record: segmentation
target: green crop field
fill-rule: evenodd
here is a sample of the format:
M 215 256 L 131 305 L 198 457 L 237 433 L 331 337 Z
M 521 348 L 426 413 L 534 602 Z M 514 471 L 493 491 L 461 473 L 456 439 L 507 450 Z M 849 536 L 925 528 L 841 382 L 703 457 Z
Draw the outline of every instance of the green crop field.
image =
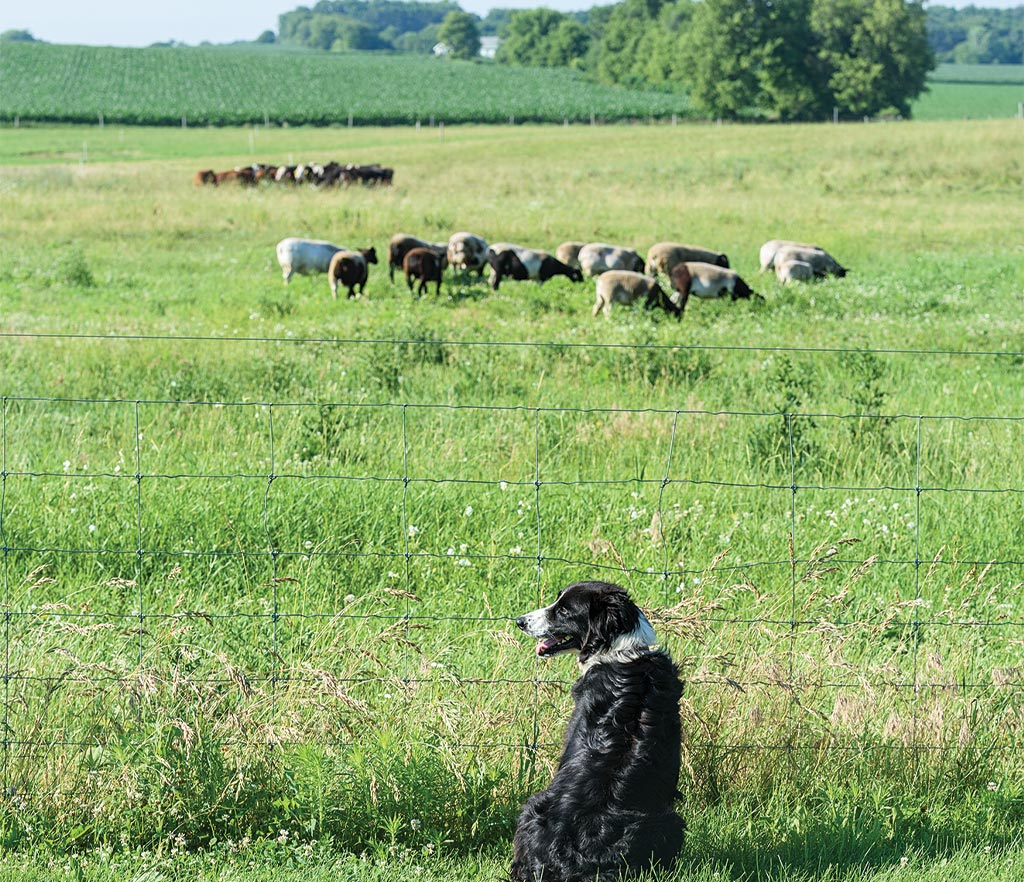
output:
M 0 129 L 0 575 L 5 607 L 0 879 L 501 879 L 520 801 L 549 778 L 570 706 L 571 660 L 538 661 L 511 621 L 574 579 L 604 578 L 625 584 L 650 615 L 685 676 L 682 805 L 690 830 L 675 880 L 1004 880 L 1019 872 L 1024 830 L 1022 711 L 1024 346 L 1020 122 L 1004 121 L 784 126 L 459 126 L 448 129 L 29 127 Z M 593 318 L 594 282 L 502 283 L 448 275 L 439 296 L 416 297 L 373 265 L 365 297 L 333 300 L 323 275 L 282 280 L 273 247 L 283 236 L 309 236 L 379 251 L 398 230 L 436 241 L 457 230 L 552 250 L 563 240 L 603 240 L 645 249 L 663 239 L 719 248 L 764 300 L 690 301 L 682 321 L 638 308 Z M 193 187 L 194 170 L 295 159 L 380 162 L 396 169 L 392 188 Z M 759 244 L 776 236 L 819 242 L 852 270 L 847 277 L 787 288 L 757 269 Z
M 566 69 L 527 69 L 484 63 L 456 62 L 418 56 L 392 56 L 370 53 L 338 54 L 259 48 L 125 48 L 6 43 L 0 57 L 0 121 L 98 122 L 161 125 L 313 124 L 347 124 L 350 116 L 354 125 L 393 124 L 540 122 L 665 119 L 693 115 L 685 95 L 605 87 Z M 931 89 L 913 105 L 913 115 L 918 119 L 1011 118 L 1023 99 L 1021 68 L 1012 66 L 941 65 L 931 79 Z
M 913 104 L 913 117 L 923 120 L 1008 118 L 1019 114 L 1024 98 L 1024 65 L 974 65 L 940 64 L 930 77 L 929 91 Z
M 526 69 L 414 56 L 391 56 L 369 53 L 341 54 L 214 48 L 140 49 L 34 44 L 5 44 L 0 57 L 0 120 L 40 120 L 66 122 L 110 121 L 132 124 L 205 124 L 224 125 L 249 123 L 312 124 L 345 123 L 351 113 L 355 125 L 390 124 L 487 122 L 589 120 L 591 116 L 609 121 L 686 113 L 689 102 L 681 95 L 616 89 L 595 84 L 566 69 Z

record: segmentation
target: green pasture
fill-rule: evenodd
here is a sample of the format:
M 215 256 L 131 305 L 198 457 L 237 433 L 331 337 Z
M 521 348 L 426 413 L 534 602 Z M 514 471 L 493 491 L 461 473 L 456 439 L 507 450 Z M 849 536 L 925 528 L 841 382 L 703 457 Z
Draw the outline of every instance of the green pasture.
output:
M 1022 130 L 1013 120 L 769 127 L 682 125 L 348 128 L 25 127 L 0 129 L 0 454 L 0 524 L 5 666 L 1 877 L 110 879 L 116 871 L 212 879 L 259 872 L 318 878 L 500 878 L 519 803 L 549 777 L 569 708 L 570 661 L 540 664 L 510 620 L 581 577 L 622 582 L 648 611 L 686 678 L 682 789 L 690 833 L 677 879 L 1003 879 L 1021 844 L 1021 576 L 1024 401 Z M 418 299 L 374 265 L 364 298 L 332 300 L 322 275 L 282 282 L 273 245 L 293 234 L 378 250 L 399 230 L 436 241 L 459 229 L 551 250 L 566 239 L 611 241 L 643 251 L 663 239 L 722 249 L 763 301 L 690 302 L 682 320 L 626 307 L 593 319 L 593 282 L 503 283 L 448 276 L 440 296 Z M 392 188 L 193 187 L 197 168 L 327 159 L 394 166 Z M 846 278 L 786 288 L 757 270 L 759 244 L 775 236 L 818 242 L 852 270 Z

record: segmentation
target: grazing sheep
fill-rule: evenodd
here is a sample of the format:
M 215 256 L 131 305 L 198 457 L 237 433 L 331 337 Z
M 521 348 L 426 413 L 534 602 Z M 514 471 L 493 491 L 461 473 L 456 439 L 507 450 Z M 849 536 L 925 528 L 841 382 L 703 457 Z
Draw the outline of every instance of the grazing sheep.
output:
M 307 274 L 324 273 L 328 271 L 331 259 L 337 251 L 350 250 L 323 240 L 312 240 L 291 237 L 281 240 L 276 247 L 276 253 L 286 285 L 294 273 Z
M 576 283 L 584 279 L 580 269 L 569 266 L 546 252 L 510 243 L 496 243 L 488 248 L 488 261 L 494 270 L 495 266 L 490 259 L 490 254 L 500 254 L 506 251 L 514 252 L 527 272 L 526 278 L 542 283 L 557 275 L 563 275 Z M 492 286 L 496 291 L 501 278 L 496 274 L 492 279 Z M 518 276 L 511 276 L 518 280 Z
M 507 248 L 497 251 L 494 246 L 488 248 L 488 262 L 492 270 L 491 283 L 492 290 L 498 291 L 502 278 L 510 278 L 518 281 L 529 280 L 529 272 L 514 249 Z
M 476 270 L 478 277 L 482 277 L 484 268 L 487 264 L 487 257 L 488 243 L 483 238 L 469 232 L 457 232 L 450 237 L 447 248 L 447 259 L 453 270 L 467 271 Z
M 760 271 L 764 272 L 774 267 L 778 252 L 782 249 L 788 247 L 806 248 L 810 249 L 821 250 L 819 246 L 811 244 L 798 242 L 790 240 L 784 240 L 777 239 L 769 241 L 762 245 L 759 253 L 760 263 Z
M 403 263 L 403 270 L 409 290 L 413 292 L 413 278 L 419 279 L 419 284 L 417 296 L 422 296 L 426 291 L 428 282 L 435 281 L 436 285 L 435 296 L 439 296 L 445 264 L 445 258 L 432 248 L 414 248 L 406 254 Z
M 779 249 L 775 255 L 775 264 L 797 261 L 809 263 L 812 267 L 816 277 L 824 277 L 830 274 L 842 278 L 847 274 L 848 270 L 840 265 L 834 258 L 823 249 L 815 246 L 800 246 L 790 245 Z
M 645 308 L 649 309 L 658 306 L 679 319 L 682 315 L 682 308 L 677 299 L 666 294 L 659 284 L 656 278 L 633 271 L 621 270 L 609 270 L 598 276 L 596 284 L 596 301 L 592 312 L 595 317 L 602 311 L 607 318 L 611 315 L 612 303 L 631 304 L 643 297 L 645 301 Z
M 644 271 L 649 275 L 655 276 L 660 273 L 670 277 L 673 269 L 679 264 L 685 262 L 706 262 L 725 268 L 729 267 L 728 257 L 724 254 L 697 246 L 681 244 L 672 242 L 661 242 L 652 246 L 648 252 Z
M 609 270 L 626 270 L 641 273 L 644 267 L 644 261 L 636 252 L 624 247 L 611 245 L 603 243 L 589 243 L 580 249 L 578 256 L 580 267 L 584 274 L 590 276 L 597 276 Z
M 414 248 L 429 248 L 442 254 L 447 266 L 447 243 L 432 243 L 407 234 L 399 233 L 392 236 L 389 242 L 388 255 L 389 280 L 394 282 L 394 269 L 402 269 L 405 255 Z
M 554 256 L 560 261 L 571 267 L 580 268 L 579 260 L 578 256 L 579 252 L 586 243 L 578 241 L 568 241 L 560 244 L 557 248 Z
M 336 253 L 332 256 L 328 271 L 328 277 L 333 298 L 337 300 L 337 290 L 339 282 L 348 289 L 348 297 L 352 299 L 355 295 L 355 287 L 358 286 L 360 295 L 364 292 L 368 274 L 368 263 L 378 264 L 378 260 L 374 247 L 355 251 L 343 250 Z
M 691 294 L 702 299 L 713 299 L 721 297 L 728 292 L 732 300 L 754 297 L 764 299 L 750 288 L 735 270 L 704 262 L 684 262 L 673 269 L 671 276 L 672 288 L 678 296 L 678 305 L 681 314 Z
M 780 262 L 776 259 L 775 264 L 775 270 L 778 281 L 784 284 L 797 281 L 808 281 L 813 279 L 815 275 L 813 267 L 809 262 L 798 260 L 789 260 L 785 262 Z

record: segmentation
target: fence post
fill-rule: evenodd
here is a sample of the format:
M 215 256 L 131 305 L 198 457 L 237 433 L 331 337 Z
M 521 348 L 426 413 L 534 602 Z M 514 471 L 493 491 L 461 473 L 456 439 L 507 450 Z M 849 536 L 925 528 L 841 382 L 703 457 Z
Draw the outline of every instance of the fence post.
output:
M 98 116 L 98 124 L 100 129 L 104 129 L 104 117 L 102 112 L 100 112 Z
M 183 129 L 188 127 L 187 126 L 186 117 L 183 113 L 181 120 L 181 126 Z
M 838 106 L 833 106 L 833 124 L 837 124 L 839 120 L 839 111 Z

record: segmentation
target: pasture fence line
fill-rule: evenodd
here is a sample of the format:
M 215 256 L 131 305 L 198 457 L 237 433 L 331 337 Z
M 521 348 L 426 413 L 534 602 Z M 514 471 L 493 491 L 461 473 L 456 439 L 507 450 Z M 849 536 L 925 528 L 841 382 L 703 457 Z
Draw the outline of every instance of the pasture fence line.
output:
M 716 696 L 686 713 L 706 726 L 689 735 L 691 751 L 721 747 L 714 711 L 784 711 L 770 739 L 743 725 L 723 745 L 732 757 L 756 754 L 906 754 L 914 768 L 924 755 L 1017 755 L 1022 750 L 1007 708 L 1019 697 L 1024 669 L 1005 648 L 1020 637 L 1024 618 L 983 583 L 993 576 L 1019 588 L 1024 561 L 1012 537 L 961 535 L 974 520 L 998 527 L 1004 505 L 1019 511 L 1024 485 L 997 470 L 951 472 L 945 453 L 977 442 L 995 445 L 1024 431 L 1024 415 L 679 407 L 465 403 L 436 400 L 241 400 L 25 395 L 0 388 L 0 541 L 4 603 L 4 727 L 0 745 L 5 793 L 30 787 L 30 764 L 58 749 L 87 752 L 150 726 L 158 680 L 211 695 L 238 689 L 238 705 L 259 701 L 278 747 L 357 746 L 387 704 L 403 705 L 413 736 L 452 751 L 553 752 L 560 727 L 543 715 L 563 701 L 574 672 L 556 662 L 543 665 L 512 637 L 512 621 L 567 582 L 591 577 L 624 583 L 645 607 L 683 669 L 688 694 Z M 542 347 L 563 353 L 693 351 L 817 356 L 862 353 L 923 359 L 1015 359 L 1022 352 L 411 340 L 3 333 L 4 339 L 215 344 L 444 346 L 449 349 Z M 322 689 L 347 707 L 353 723 L 340 737 L 283 721 L 298 714 L 296 696 Z M 725 425 L 768 459 L 720 471 L 690 440 Z M 454 708 L 445 740 L 416 728 L 437 695 L 457 695 L 480 713 Z M 614 445 L 635 432 L 644 466 L 588 455 L 594 444 Z M 122 719 L 79 728 L 76 719 L 117 695 L 126 696 Z M 870 458 L 899 461 L 858 473 L 838 462 L 851 435 Z M 47 431 L 77 440 L 76 456 L 60 462 L 44 444 Z M 887 721 L 867 722 L 872 704 L 892 704 Z M 469 718 L 498 706 L 496 729 Z M 182 645 L 177 633 L 202 627 L 204 638 Z M 305 455 L 309 435 L 325 440 L 319 456 Z M 975 712 L 977 736 L 965 730 L 962 715 Z M 483 528 L 468 526 L 476 511 L 490 520 Z M 951 662 L 960 643 L 979 649 Z

